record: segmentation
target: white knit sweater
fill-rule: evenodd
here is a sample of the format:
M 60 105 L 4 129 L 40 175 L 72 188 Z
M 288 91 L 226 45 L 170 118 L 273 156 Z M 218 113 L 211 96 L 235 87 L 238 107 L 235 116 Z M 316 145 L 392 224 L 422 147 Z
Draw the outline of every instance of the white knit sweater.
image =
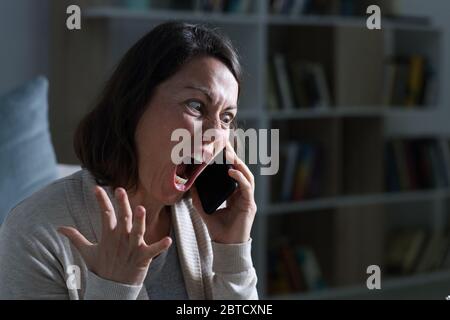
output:
M 84 170 L 56 182 L 36 193 L 15 208 L 0 229 L 0 299 L 148 299 L 145 287 L 127 285 L 103 279 L 90 272 L 80 255 L 67 239 L 56 231 L 58 226 L 74 226 L 91 242 L 98 242 L 101 230 L 101 221 L 93 190 L 95 182 L 91 174 Z M 257 279 L 251 258 L 251 240 L 247 243 L 232 245 L 217 244 L 211 241 L 206 227 L 199 215 L 193 207 L 190 199 L 184 199 L 172 207 L 173 224 L 177 240 L 178 254 L 187 292 L 190 299 L 258 299 L 256 288 Z M 79 289 L 67 285 L 70 272 L 74 270 L 72 266 L 78 266 L 80 283 Z M 106 188 L 115 207 L 116 205 L 110 188 Z

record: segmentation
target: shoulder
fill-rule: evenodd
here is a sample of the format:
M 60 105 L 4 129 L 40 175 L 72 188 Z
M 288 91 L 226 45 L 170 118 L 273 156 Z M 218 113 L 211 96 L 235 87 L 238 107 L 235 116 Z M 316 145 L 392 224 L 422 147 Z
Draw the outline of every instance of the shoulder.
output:
M 73 212 L 71 209 L 71 201 L 82 201 L 82 180 L 83 170 L 72 175 L 54 182 L 36 192 L 13 208 L 2 226 L 2 229 L 17 229 L 31 231 L 29 230 L 50 225 L 59 225 L 72 224 L 73 218 Z

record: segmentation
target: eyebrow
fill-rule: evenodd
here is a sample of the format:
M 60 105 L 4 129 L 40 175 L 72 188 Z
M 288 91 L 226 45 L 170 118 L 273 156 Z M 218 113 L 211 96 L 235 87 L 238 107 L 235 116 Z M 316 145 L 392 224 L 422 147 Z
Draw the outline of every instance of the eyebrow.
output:
M 210 103 L 212 103 L 213 100 L 211 91 L 207 88 L 202 86 L 187 86 L 184 88 L 188 89 L 200 91 L 202 93 L 206 96 Z M 237 106 L 235 105 L 231 105 L 227 107 L 226 106 L 225 110 L 237 109 Z

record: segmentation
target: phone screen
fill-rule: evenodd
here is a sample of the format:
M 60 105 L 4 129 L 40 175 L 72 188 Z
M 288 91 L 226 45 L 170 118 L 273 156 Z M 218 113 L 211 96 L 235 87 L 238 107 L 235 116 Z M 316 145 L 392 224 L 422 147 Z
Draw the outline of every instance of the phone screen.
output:
M 204 170 L 197 179 L 195 183 L 202 206 L 205 213 L 210 214 L 214 213 L 220 206 L 234 191 L 238 186 L 237 182 L 228 175 L 228 170 L 233 167 L 230 164 L 226 164 L 223 159 L 222 164 L 214 161 L 204 169 Z M 223 151 L 216 157 L 224 157 Z

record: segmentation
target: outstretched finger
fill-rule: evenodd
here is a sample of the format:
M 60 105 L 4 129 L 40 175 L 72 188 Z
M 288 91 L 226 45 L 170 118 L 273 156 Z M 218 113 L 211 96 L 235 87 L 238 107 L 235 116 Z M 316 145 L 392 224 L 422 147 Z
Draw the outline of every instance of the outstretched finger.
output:
M 165 250 L 166 250 L 170 247 L 172 243 L 172 239 L 169 237 L 164 237 L 164 238 L 157 242 L 147 246 L 146 250 L 148 258 L 153 258 L 155 257 Z
M 96 186 L 94 190 L 95 195 L 100 207 L 102 223 L 102 238 L 103 238 L 112 231 L 114 230 L 117 224 L 117 220 L 115 215 L 113 206 L 107 194 L 103 188 Z
M 84 258 L 86 251 L 89 247 L 93 246 L 93 244 L 89 241 L 76 229 L 72 227 L 59 227 L 57 231 L 67 237 L 70 241 L 77 249 Z
M 130 238 L 130 246 L 135 247 L 137 247 L 143 243 L 144 243 L 144 236 L 146 228 L 145 222 L 146 218 L 146 211 L 144 207 L 142 206 L 138 206 L 135 210 L 132 229 L 131 231 Z
M 128 234 L 131 232 L 132 226 L 132 212 L 128 198 L 126 190 L 122 188 L 118 188 L 116 191 L 116 197 L 118 200 L 119 213 L 117 218 L 118 222 L 117 224 L 119 231 Z

